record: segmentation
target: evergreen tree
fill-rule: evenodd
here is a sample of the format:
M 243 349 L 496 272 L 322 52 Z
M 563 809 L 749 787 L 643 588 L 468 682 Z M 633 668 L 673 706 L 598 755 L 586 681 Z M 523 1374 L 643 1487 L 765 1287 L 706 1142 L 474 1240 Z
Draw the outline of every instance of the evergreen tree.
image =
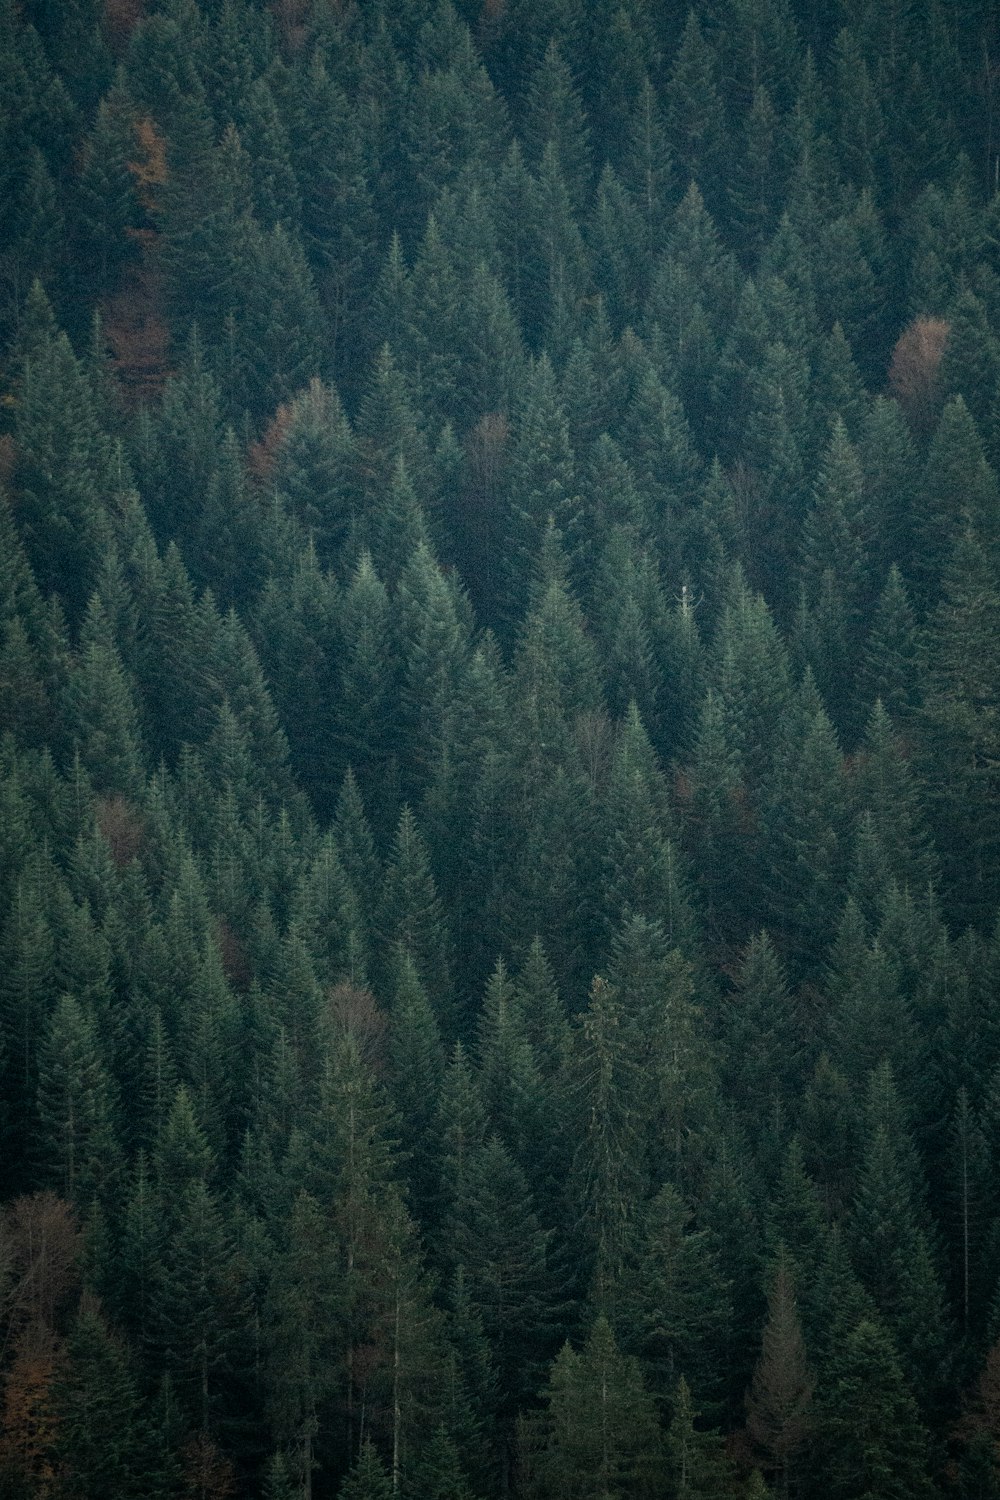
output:
M 704 1404 L 718 1397 L 720 1385 L 718 1365 L 731 1330 L 731 1288 L 722 1271 L 708 1230 L 694 1227 L 693 1216 L 674 1184 L 667 1182 L 646 1205 L 626 1267 L 617 1310 L 624 1346 L 638 1354 L 651 1394 L 666 1407 L 674 1401 L 678 1379 L 683 1377 Z
M 118 1494 L 125 1494 L 139 1480 L 139 1406 L 136 1386 L 125 1350 L 108 1329 L 96 1306 L 85 1303 L 76 1317 L 67 1344 L 67 1363 L 55 1383 L 56 1460 L 62 1484 L 87 1500 L 106 1494 L 110 1484 Z
M 850 1243 L 859 1277 L 872 1296 L 889 1330 L 895 1335 L 902 1363 L 920 1397 L 926 1402 L 942 1375 L 941 1361 L 946 1335 L 942 1293 L 929 1244 L 920 1226 L 919 1213 L 900 1161 L 900 1154 L 884 1126 L 878 1126 L 869 1142 L 859 1179 L 851 1223 Z
M 995 762 L 992 741 L 995 712 L 991 670 L 992 617 L 999 600 L 995 572 L 980 534 L 969 525 L 956 536 L 941 595 L 930 624 L 926 674 L 927 692 L 921 716 L 927 797 L 946 890 L 964 920 L 983 915 L 983 907 L 996 905 L 989 873 L 995 833 L 990 786 Z
M 704 36 L 695 11 L 691 9 L 673 62 L 665 94 L 669 141 L 680 168 L 706 193 L 712 190 L 717 180 L 726 140 L 724 113 L 716 82 L 716 61 L 711 46 Z
M 122 270 L 136 259 L 135 231 L 141 226 L 143 216 L 130 163 L 137 148 L 135 108 L 126 91 L 114 86 L 100 102 L 92 129 L 86 143 L 84 161 L 78 185 L 81 244 L 86 253 L 91 288 L 99 295 L 114 291 Z
M 350 1472 L 338 1492 L 339 1500 L 391 1500 L 393 1493 L 392 1484 L 379 1455 L 370 1439 L 366 1439 Z
M 927 1438 L 888 1336 L 880 1323 L 865 1320 L 846 1332 L 836 1352 L 825 1397 L 817 1406 L 818 1441 L 824 1484 L 837 1499 L 874 1494 L 897 1498 L 930 1495 L 933 1489 L 927 1474 Z
M 17 459 L 13 480 L 21 532 L 36 581 L 44 593 L 56 592 L 74 622 L 78 621 L 96 580 L 98 562 L 109 535 L 103 508 L 107 493 L 112 490 L 107 441 L 97 424 L 92 391 L 64 333 L 43 336 L 27 354 L 21 379 L 15 430 Z
M 450 940 L 424 842 L 410 809 L 406 807 L 401 814 L 391 858 L 386 873 L 382 898 L 380 927 L 387 950 L 391 952 L 397 946 L 410 959 L 433 1004 L 443 1031 L 448 1034 L 453 1026 Z
M 644 1390 L 637 1363 L 619 1352 L 607 1319 L 598 1317 L 582 1350 L 577 1354 L 567 1342 L 553 1363 L 544 1397 L 548 1409 L 522 1421 L 520 1433 L 522 1466 L 527 1494 L 546 1497 L 572 1493 L 601 1500 L 624 1491 L 638 1495 L 654 1493 L 658 1475 L 659 1435 L 653 1404 Z
M 697 1429 L 694 1424 L 698 1413 L 694 1410 L 686 1381 L 681 1376 L 674 1399 L 674 1413 L 667 1436 L 667 1469 L 678 1497 L 721 1496 L 732 1490 L 732 1468 L 724 1453 L 721 1437 L 717 1432 L 707 1432 Z
M 237 402 L 231 408 L 234 416 L 241 412 L 241 401 L 258 421 L 318 377 L 324 362 L 320 333 L 322 326 L 321 309 L 300 244 L 278 223 L 266 234 L 256 233 L 249 241 L 252 255 L 245 271 L 248 290 L 236 319 L 236 371 L 231 371 L 227 383 L 230 393 L 234 393 L 234 375 L 241 377 L 235 387 Z
M 589 145 L 589 131 L 579 95 L 557 41 L 553 38 L 531 80 L 526 94 L 521 135 L 530 165 L 540 166 L 547 145 L 553 145 L 574 212 L 579 214 L 590 196 L 592 169 Z
M 539 1360 L 552 1344 L 557 1288 L 548 1259 L 549 1234 L 541 1229 L 522 1174 L 496 1136 L 489 1136 L 470 1158 L 467 1195 L 457 1222 L 456 1248 L 460 1264 L 464 1267 L 471 1306 L 479 1315 L 492 1348 L 507 1409 L 519 1394 L 535 1388 Z

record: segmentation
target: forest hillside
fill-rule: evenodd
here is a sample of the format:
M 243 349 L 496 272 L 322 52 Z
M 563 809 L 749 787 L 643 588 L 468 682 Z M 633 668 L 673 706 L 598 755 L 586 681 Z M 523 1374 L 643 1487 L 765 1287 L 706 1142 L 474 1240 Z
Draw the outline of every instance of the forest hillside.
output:
M 0 1497 L 29 1500 L 1000 1500 L 1000 14 L 984 0 L 420 0 L 0 0 Z

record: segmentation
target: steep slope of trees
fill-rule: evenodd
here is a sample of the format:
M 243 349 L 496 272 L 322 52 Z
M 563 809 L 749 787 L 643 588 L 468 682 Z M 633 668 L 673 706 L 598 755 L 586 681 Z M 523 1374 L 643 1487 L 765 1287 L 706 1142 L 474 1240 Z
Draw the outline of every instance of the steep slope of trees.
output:
M 997 15 L 977 0 L 695 0 L 688 6 L 510 0 L 0 0 L 0 1182 L 0 1494 L 14 1499 L 489 1500 L 500 1497 L 990 1500 L 1000 1495 L 1000 1211 L 1000 231 Z

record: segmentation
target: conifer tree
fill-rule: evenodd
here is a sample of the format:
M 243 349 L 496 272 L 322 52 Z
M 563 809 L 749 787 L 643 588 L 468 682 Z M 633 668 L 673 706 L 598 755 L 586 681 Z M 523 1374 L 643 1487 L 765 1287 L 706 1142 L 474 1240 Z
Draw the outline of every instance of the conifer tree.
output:
M 670 144 L 681 169 L 705 192 L 710 190 L 718 178 L 718 170 L 726 140 L 724 113 L 716 82 L 716 58 L 700 27 L 696 13 L 692 9 L 689 13 L 671 69 L 665 96 Z
M 969 525 L 956 536 L 944 580 L 944 587 L 930 623 L 926 676 L 927 692 L 921 716 L 927 797 L 946 890 L 964 919 L 973 918 L 993 903 L 993 883 L 989 876 L 996 833 L 990 788 L 996 758 L 993 749 L 995 710 L 991 670 L 994 612 L 1000 602 L 994 568 L 980 532 Z
M 393 1493 L 392 1484 L 381 1459 L 370 1439 L 365 1439 L 353 1467 L 338 1491 L 339 1500 L 392 1500 Z
M 56 1428 L 56 1460 L 64 1482 L 72 1486 L 73 1491 L 88 1500 L 107 1493 L 109 1484 L 119 1493 L 125 1493 L 138 1477 L 138 1397 L 127 1354 L 93 1304 L 84 1305 L 76 1317 L 67 1344 L 67 1363 L 57 1379 L 53 1390 Z
M 851 1222 L 850 1241 L 858 1276 L 872 1296 L 888 1329 L 895 1335 L 901 1361 L 918 1396 L 927 1403 L 941 1374 L 941 1360 L 946 1334 L 942 1292 L 931 1249 L 920 1226 L 919 1207 L 906 1180 L 899 1153 L 884 1126 L 878 1126 L 870 1139 L 859 1178 Z
M 96 118 L 86 143 L 83 167 L 78 184 L 81 237 L 90 269 L 88 280 L 98 296 L 113 290 L 122 269 L 137 257 L 133 232 L 141 226 L 142 213 L 134 178 L 129 166 L 136 149 L 134 105 L 123 88 L 117 86 L 109 90 L 98 106 Z
M 410 809 L 406 806 L 401 814 L 391 858 L 386 871 L 382 900 L 380 927 L 387 952 L 392 952 L 396 945 L 411 959 L 434 1007 L 444 1034 L 450 1034 L 454 1023 L 452 1013 L 451 947 L 444 914 L 429 863 L 426 846 Z
M 108 442 L 97 426 L 92 391 L 64 333 L 44 335 L 27 354 L 21 380 L 15 432 L 17 459 L 13 480 L 21 532 L 37 583 L 44 593 L 56 592 L 74 622 L 78 621 L 96 580 L 98 559 L 108 539 L 103 507 L 110 485 Z
M 553 1363 L 544 1397 L 548 1409 L 523 1420 L 520 1432 L 521 1460 L 527 1494 L 545 1498 L 570 1493 L 602 1500 L 624 1491 L 638 1495 L 652 1494 L 658 1478 L 659 1436 L 653 1404 L 644 1390 L 637 1363 L 619 1352 L 609 1322 L 600 1315 L 579 1354 L 567 1343 Z
M 113 1113 L 113 1097 L 110 1081 L 102 1062 L 92 1019 L 71 995 L 62 995 L 53 1011 L 46 1039 L 38 1055 L 38 1121 L 40 1132 L 37 1150 L 46 1178 L 69 1200 L 85 1207 L 94 1194 L 113 1182 L 118 1152 Z
M 826 1485 L 836 1500 L 876 1493 L 893 1500 L 933 1494 L 927 1472 L 927 1438 L 886 1331 L 878 1322 L 863 1320 L 845 1334 L 834 1357 L 824 1398 L 816 1404 L 817 1433 Z
M 897 565 L 892 563 L 880 596 L 865 649 L 862 673 L 865 695 L 871 703 L 880 700 L 885 711 L 897 721 L 902 720 L 918 705 L 919 695 L 916 623 L 905 582 Z
M 694 1409 L 687 1383 L 682 1375 L 678 1383 L 674 1399 L 674 1411 L 666 1441 L 667 1472 L 673 1482 L 675 1494 L 687 1500 L 696 1496 L 721 1497 L 731 1490 L 732 1470 L 724 1451 L 721 1437 L 717 1432 L 701 1430 L 695 1427 L 695 1420 L 699 1413 Z
M 523 126 L 521 135 L 530 165 L 539 168 L 548 145 L 553 145 L 574 212 L 579 214 L 590 196 L 592 169 L 589 145 L 589 131 L 579 95 L 557 41 L 553 38 L 531 80 L 525 97 Z
M 455 1218 L 455 1255 L 463 1269 L 471 1307 L 480 1317 L 497 1367 L 500 1420 L 508 1422 L 520 1401 L 537 1387 L 540 1364 L 549 1355 L 558 1326 L 557 1284 L 549 1258 L 550 1233 L 541 1229 L 524 1176 L 497 1137 L 492 1134 L 470 1155 L 466 1190 Z
M 649 1391 L 663 1407 L 672 1404 L 678 1380 L 683 1376 L 703 1404 L 718 1398 L 720 1385 L 718 1363 L 731 1331 L 731 1286 L 724 1276 L 708 1230 L 693 1226 L 693 1215 L 673 1183 L 667 1182 L 645 1206 L 624 1272 L 617 1317 L 624 1346 L 639 1356 Z

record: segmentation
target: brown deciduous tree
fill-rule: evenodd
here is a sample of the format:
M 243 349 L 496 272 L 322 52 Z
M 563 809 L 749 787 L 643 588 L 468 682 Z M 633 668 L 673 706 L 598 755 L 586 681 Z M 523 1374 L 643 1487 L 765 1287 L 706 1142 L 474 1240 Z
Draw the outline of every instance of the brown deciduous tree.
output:
M 920 316 L 913 320 L 903 332 L 895 345 L 889 371 L 889 388 L 915 431 L 926 434 L 933 427 L 941 405 L 942 393 L 939 376 L 942 358 L 951 327 L 944 319 Z
M 753 1445 L 763 1456 L 762 1468 L 774 1475 L 779 1494 L 786 1496 L 794 1490 L 794 1462 L 809 1436 L 813 1381 L 808 1366 L 791 1276 L 783 1260 L 778 1267 L 768 1299 L 768 1317 L 764 1328 L 761 1352 L 746 1399 L 747 1433 Z
M 77 1281 L 77 1263 L 80 1251 L 80 1234 L 69 1205 L 50 1191 L 16 1199 L 6 1207 L 0 1220 L 0 1322 L 6 1330 L 6 1337 L 23 1337 L 28 1329 L 54 1332 L 58 1314 Z
M 197 1434 L 184 1448 L 183 1494 L 191 1500 L 228 1500 L 236 1493 L 234 1468 L 232 1463 L 206 1434 Z
M 52 1386 L 58 1360 L 58 1345 L 53 1336 L 43 1330 L 29 1330 L 27 1337 L 23 1338 L 4 1381 L 0 1423 L 0 1474 L 13 1482 L 13 1493 L 27 1492 L 36 1500 L 44 1500 L 51 1493 L 54 1477 L 53 1454 L 57 1425 L 52 1394 Z M 0 1476 L 0 1488 L 7 1492 Z

